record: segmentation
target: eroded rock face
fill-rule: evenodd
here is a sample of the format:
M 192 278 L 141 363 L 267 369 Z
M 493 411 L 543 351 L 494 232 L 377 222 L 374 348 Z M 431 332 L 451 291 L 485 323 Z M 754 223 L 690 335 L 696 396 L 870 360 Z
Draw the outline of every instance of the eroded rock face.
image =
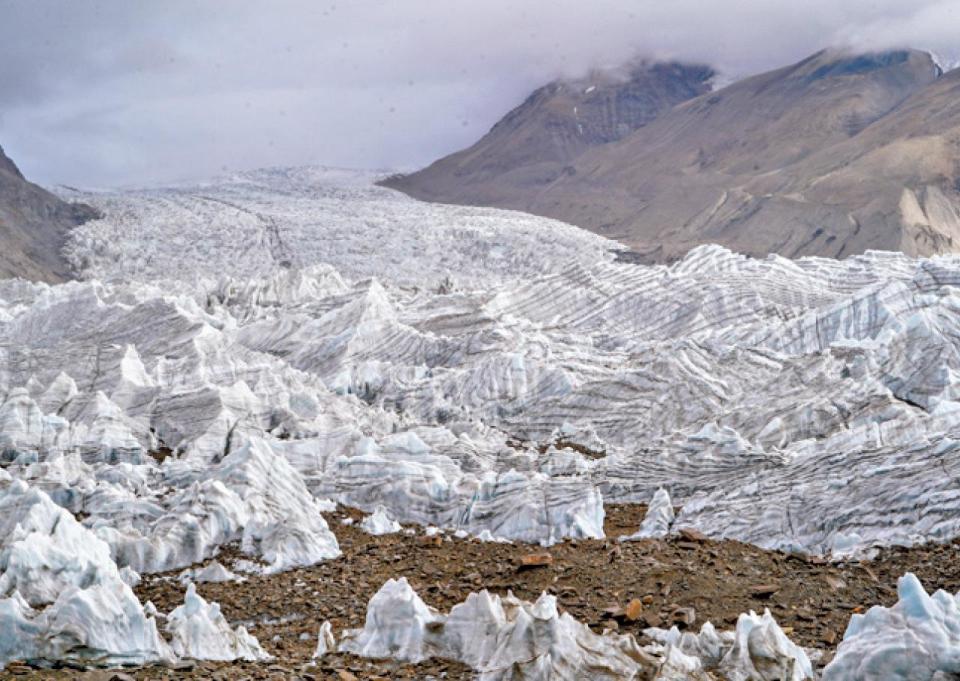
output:
M 35 281 L 58 282 L 66 280 L 71 274 L 70 267 L 61 254 L 69 230 L 100 215 L 97 211 L 84 204 L 66 202 L 42 188 L 27 181 L 13 162 L 0 147 L 0 278 L 21 277 Z

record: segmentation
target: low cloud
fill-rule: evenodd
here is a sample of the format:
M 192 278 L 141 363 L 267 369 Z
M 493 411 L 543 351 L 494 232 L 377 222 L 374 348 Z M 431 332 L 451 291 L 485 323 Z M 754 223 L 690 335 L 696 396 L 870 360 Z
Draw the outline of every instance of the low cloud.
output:
M 578 76 L 595 67 L 613 67 L 640 56 L 707 62 L 733 78 L 784 65 L 828 45 L 845 44 L 864 49 L 909 46 L 928 49 L 950 64 L 960 55 L 954 45 L 960 24 L 956 2 L 884 0 L 734 1 L 674 0 L 670 3 L 641 0 L 420 0 L 258 1 L 207 2 L 179 0 L 151 3 L 0 0 L 0 85 L 0 142 L 31 176 L 43 182 L 91 186 L 120 185 L 196 177 L 243 168 L 311 163 L 360 167 L 415 167 L 474 140 L 533 88 L 558 76 Z

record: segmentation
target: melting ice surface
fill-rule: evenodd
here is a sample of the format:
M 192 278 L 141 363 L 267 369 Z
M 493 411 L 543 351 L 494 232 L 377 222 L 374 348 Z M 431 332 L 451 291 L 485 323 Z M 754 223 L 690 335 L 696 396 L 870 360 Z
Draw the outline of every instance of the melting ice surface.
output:
M 131 589 L 123 580 L 106 544 L 75 520 L 73 515 L 54 503 L 47 494 L 20 481 L 13 481 L 0 491 L 0 668 L 12 658 L 74 659 L 81 662 L 132 663 L 173 659 L 174 654 L 159 634 L 155 619 L 147 615 Z
M 628 541 L 649 538 L 661 538 L 668 535 L 672 524 L 675 519 L 674 511 L 670 497 L 666 490 L 662 488 L 656 491 L 649 505 L 639 530 L 632 535 L 621 537 L 621 541 Z
M 217 605 L 208 603 L 196 593 L 196 587 L 191 582 L 187 589 L 184 604 L 171 612 L 167 619 L 167 630 L 172 636 L 172 647 L 179 656 L 196 659 L 227 660 L 242 659 L 252 661 L 270 659 L 270 656 L 263 651 L 257 639 L 250 635 L 242 625 L 232 630 Z
M 955 480 L 960 473 L 960 257 L 913 259 L 885 252 L 832 260 L 747 259 L 714 246 L 700 247 L 675 265 L 647 267 L 614 262 L 616 244 L 561 223 L 512 212 L 423 204 L 369 185 L 370 176 L 297 168 L 253 173 L 193 186 L 82 196 L 106 215 L 73 231 L 67 252 L 85 280 L 58 286 L 0 281 L 0 505 L 40 507 L 71 522 L 45 523 L 8 512 L 0 516 L 0 611 L 21 648 L 0 650 L 0 660 L 20 655 L 161 658 L 172 654 L 129 589 L 137 574 L 184 569 L 235 542 L 248 557 L 245 568 L 271 573 L 335 558 L 340 550 L 321 513 L 342 502 L 395 522 L 429 525 L 485 537 L 550 545 L 566 537 L 602 537 L 604 502 L 649 502 L 662 487 L 679 514 L 651 515 L 649 532 L 688 527 L 765 547 L 858 556 L 876 545 L 950 539 L 960 532 Z M 96 580 L 72 581 L 62 547 L 77 540 Z M 90 628 L 50 639 L 83 608 Z M 112 584 L 107 599 L 96 585 Z M 847 512 L 836 513 L 840 493 Z
M 418 596 L 404 578 L 389 581 L 370 599 L 364 628 L 345 631 L 338 649 L 368 657 L 391 658 L 416 662 L 433 656 L 460 661 L 478 672 L 479 681 L 579 679 L 614 680 L 646 678 L 656 681 L 708 681 L 719 678 L 729 681 L 802 681 L 813 678 L 812 666 L 805 652 L 789 640 L 767 611 L 761 618 L 752 613 L 740 616 L 735 631 L 718 634 L 708 622 L 698 634 L 683 634 L 677 631 L 649 630 L 656 643 L 641 648 L 632 635 L 597 634 L 566 613 L 559 613 L 555 597 L 544 594 L 533 604 L 510 596 L 503 599 L 486 591 L 474 593 L 444 615 L 430 608 Z
M 916 679 L 946 681 L 960 674 L 960 598 L 941 590 L 929 596 L 915 575 L 908 574 L 901 578 L 898 587 L 898 602 L 891 608 L 875 606 L 862 615 L 853 615 L 833 661 L 824 672 L 823 681 L 909 681 Z
M 401 527 L 399 523 L 392 518 L 383 506 L 378 506 L 374 513 L 364 518 L 360 525 L 363 530 L 373 535 L 381 535 L 395 533 L 401 531 Z

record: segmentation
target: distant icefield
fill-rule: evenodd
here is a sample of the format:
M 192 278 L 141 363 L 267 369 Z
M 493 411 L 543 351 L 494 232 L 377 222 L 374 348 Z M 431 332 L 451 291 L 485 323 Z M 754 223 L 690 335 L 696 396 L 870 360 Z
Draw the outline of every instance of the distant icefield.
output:
M 57 286 L 0 280 L 0 600 L 0 620 L 50 658 L 64 653 L 34 631 L 89 618 L 102 650 L 135 649 L 134 661 L 172 655 L 128 586 L 139 574 L 185 568 L 238 541 L 251 560 L 245 568 L 271 573 L 336 557 L 340 548 L 320 513 L 338 502 L 402 521 L 499 539 L 550 544 L 568 538 L 603 537 L 604 502 L 650 502 L 661 487 L 682 510 L 667 523 L 770 548 L 842 556 L 866 556 L 874 546 L 952 539 L 960 529 L 960 256 L 919 259 L 882 252 L 845 259 L 749 259 L 715 246 L 700 247 L 672 266 L 639 266 L 615 261 L 620 245 L 556 221 L 508 211 L 427 204 L 372 185 L 375 175 L 322 169 L 257 171 L 195 186 L 74 194 L 106 215 L 73 231 L 66 252 L 83 280 Z M 246 632 L 232 632 L 213 610 L 203 626 L 222 632 L 235 655 L 258 659 L 263 653 Z M 88 603 L 90 574 L 103 584 L 127 630 Z M 84 548 L 77 556 L 56 554 L 63 541 Z M 184 607 L 203 614 L 207 605 L 193 593 Z M 173 649 L 192 650 L 184 638 Z

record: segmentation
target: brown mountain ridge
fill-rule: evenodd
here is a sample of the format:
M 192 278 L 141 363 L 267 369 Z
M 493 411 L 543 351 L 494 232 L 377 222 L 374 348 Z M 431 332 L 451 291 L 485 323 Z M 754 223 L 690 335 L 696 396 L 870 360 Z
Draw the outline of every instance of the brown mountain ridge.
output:
M 619 138 L 587 140 L 555 176 L 545 176 L 540 184 L 516 183 L 517 169 L 493 175 L 494 159 L 509 157 L 516 145 L 497 130 L 509 119 L 516 130 L 531 122 L 529 102 L 513 111 L 470 150 L 449 156 L 416 173 L 389 179 L 384 183 L 421 199 L 512 208 L 563 220 L 626 243 L 644 261 L 672 261 L 700 243 L 717 243 L 750 255 L 777 253 L 791 257 L 814 255 L 842 257 L 872 249 L 898 250 L 915 255 L 960 251 L 960 73 L 943 73 L 927 52 L 903 50 L 861 54 L 830 48 L 790 66 L 747 78 L 720 90 L 698 93 L 667 107 Z M 539 164 L 536 153 L 528 150 L 526 169 Z M 482 149 L 483 164 L 469 151 Z
M 0 278 L 16 277 L 53 283 L 70 279 L 70 267 L 60 253 L 69 229 L 99 215 L 94 209 L 83 204 L 65 202 L 46 190 L 27 181 L 14 163 L 0 147 Z
M 494 126 L 486 136 L 469 148 L 451 155 L 414 175 L 390 178 L 384 183 L 426 200 L 528 209 L 530 198 L 572 169 L 571 162 L 592 147 L 617 142 L 675 105 L 709 91 L 714 71 L 707 66 L 640 62 L 622 73 L 609 74 L 597 72 L 576 81 L 556 81 L 538 89 Z

